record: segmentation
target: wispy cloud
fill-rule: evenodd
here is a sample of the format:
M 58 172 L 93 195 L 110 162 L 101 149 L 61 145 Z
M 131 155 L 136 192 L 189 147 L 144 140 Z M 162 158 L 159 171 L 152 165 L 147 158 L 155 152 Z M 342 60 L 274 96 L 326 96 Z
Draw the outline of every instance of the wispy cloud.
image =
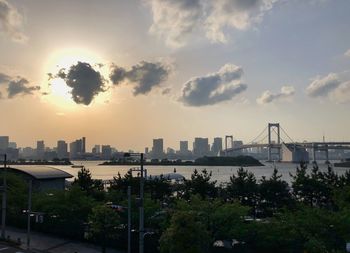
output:
M 150 0 L 146 1 L 151 9 L 153 20 L 150 30 L 151 33 L 155 34 L 164 39 L 166 44 L 171 47 L 180 47 L 186 44 L 190 34 L 197 33 L 203 33 L 213 42 L 217 42 L 224 43 L 228 41 L 228 37 L 224 31 L 227 28 L 231 29 L 244 30 L 261 21 L 264 15 L 278 0 L 217 0 L 213 1 L 209 0 Z
M 271 91 L 267 90 L 262 93 L 260 97 L 258 97 L 256 101 L 257 101 L 258 104 L 264 104 L 273 103 L 273 102 L 278 100 L 290 98 L 295 94 L 295 90 L 293 86 L 283 86 L 281 89 L 281 91 L 277 93 L 272 93 Z
M 4 0 L 0 0 L 0 32 L 1 32 L 9 37 L 14 41 L 22 43 L 27 41 L 27 36 L 22 32 L 23 26 L 23 19 L 21 15 L 14 6 L 13 6 L 6 1 Z

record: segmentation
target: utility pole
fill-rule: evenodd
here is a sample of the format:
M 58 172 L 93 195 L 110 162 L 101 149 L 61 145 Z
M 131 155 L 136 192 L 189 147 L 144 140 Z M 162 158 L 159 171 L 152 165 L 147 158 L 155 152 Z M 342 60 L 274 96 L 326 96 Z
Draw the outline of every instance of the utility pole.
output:
M 128 253 L 131 253 L 131 186 L 128 186 L 127 192 L 128 196 Z
M 1 235 L 2 239 L 5 239 L 6 235 L 6 216 L 7 192 L 7 181 L 6 174 L 7 160 L 7 156 L 8 155 L 4 154 L 4 163 L 3 178 L 2 201 L 2 228 Z
M 32 196 L 32 180 L 30 179 L 28 183 L 29 184 L 28 201 L 27 219 L 27 248 L 29 251 L 30 247 L 30 242 L 31 224 L 31 217 L 32 211 L 31 213 Z
M 143 253 L 144 251 L 144 172 L 143 165 L 144 155 L 142 152 L 140 155 L 141 162 L 140 160 L 140 168 L 141 172 L 140 179 L 140 198 L 139 217 L 139 230 L 140 228 L 139 235 L 139 253 Z

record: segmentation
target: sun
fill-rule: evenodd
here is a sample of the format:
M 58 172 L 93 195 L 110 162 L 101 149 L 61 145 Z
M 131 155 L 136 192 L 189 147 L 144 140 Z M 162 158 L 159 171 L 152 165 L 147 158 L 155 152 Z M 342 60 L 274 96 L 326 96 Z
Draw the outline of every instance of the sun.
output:
M 43 96 L 46 101 L 59 107 L 65 109 L 74 109 L 79 108 L 83 105 L 76 104 L 73 100 L 71 94 L 71 88 L 67 86 L 64 80 L 59 78 L 55 78 L 55 77 L 48 81 L 48 74 L 50 73 L 53 75 L 57 74 L 60 69 L 64 69 L 68 70 L 71 66 L 77 64 L 79 61 L 88 63 L 101 73 L 104 77 L 108 75 L 108 70 L 104 67 L 99 66 L 104 60 L 96 54 L 90 50 L 79 48 L 67 48 L 65 49 L 57 50 L 52 53 L 48 58 L 44 66 L 44 73 L 42 90 L 48 94 L 45 96 Z M 110 94 L 107 91 L 98 95 L 95 99 L 94 103 L 99 104 L 103 103 L 108 99 Z

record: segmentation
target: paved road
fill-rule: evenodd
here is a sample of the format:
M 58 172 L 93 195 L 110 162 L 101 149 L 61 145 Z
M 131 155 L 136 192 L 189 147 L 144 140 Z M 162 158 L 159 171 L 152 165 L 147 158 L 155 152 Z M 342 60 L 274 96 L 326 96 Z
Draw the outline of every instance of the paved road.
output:
M 33 232 L 31 234 L 31 251 L 35 252 L 46 253 L 100 253 L 102 248 L 100 246 L 82 242 L 69 240 L 63 238 L 52 236 L 43 233 Z M 24 230 L 8 227 L 6 233 L 11 239 L 16 241 L 20 239 L 22 243 L 22 247 L 24 248 L 26 244 L 26 231 Z M 11 250 L 6 252 L 7 248 L 2 251 L 0 246 L 0 253 L 7 252 L 15 253 L 18 252 L 27 252 L 22 250 L 18 251 L 10 251 L 13 249 L 8 249 Z M 107 249 L 107 253 L 125 253 L 112 249 Z
M 17 248 L 11 247 L 4 244 L 0 244 L 0 253 L 24 253 L 26 252 Z

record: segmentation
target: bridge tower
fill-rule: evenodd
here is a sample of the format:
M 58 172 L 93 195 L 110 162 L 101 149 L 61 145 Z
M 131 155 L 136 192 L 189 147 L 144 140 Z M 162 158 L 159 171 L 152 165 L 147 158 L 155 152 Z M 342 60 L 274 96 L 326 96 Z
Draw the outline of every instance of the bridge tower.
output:
M 231 140 L 231 148 L 233 148 L 233 136 L 231 135 L 226 135 L 225 138 L 225 156 L 228 156 L 228 150 L 227 152 L 228 146 L 228 141 Z
M 281 148 L 280 143 L 281 145 L 280 130 L 280 124 L 278 123 L 268 123 L 268 161 L 272 161 L 272 155 L 277 153 L 278 157 L 279 162 L 281 159 Z M 277 135 L 277 143 L 273 143 L 272 138 L 272 132 L 275 132 Z M 272 152 L 275 151 L 275 153 Z M 277 133 L 276 131 L 277 128 Z M 273 145 L 276 144 L 278 145 Z

